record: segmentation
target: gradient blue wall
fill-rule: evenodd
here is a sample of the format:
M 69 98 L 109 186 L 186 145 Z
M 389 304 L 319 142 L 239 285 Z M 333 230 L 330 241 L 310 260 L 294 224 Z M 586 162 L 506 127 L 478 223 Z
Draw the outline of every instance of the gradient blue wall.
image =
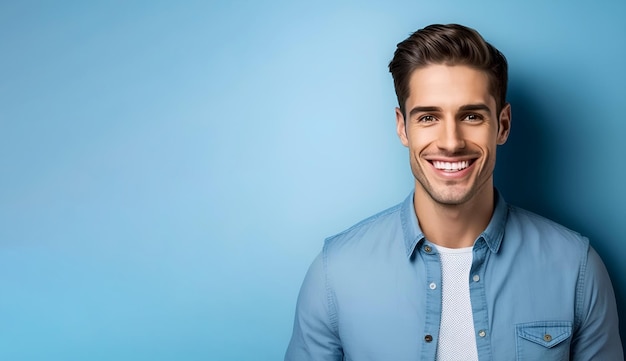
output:
M 394 133 L 394 92 L 386 66 L 397 43 L 415 29 L 433 22 L 458 22 L 475 27 L 509 57 L 514 120 L 511 141 L 500 150 L 496 181 L 506 198 L 588 235 L 606 263 L 616 288 L 624 336 L 626 313 L 626 160 L 624 108 L 626 101 L 626 3 L 622 1 L 486 1 L 353 1 L 349 2 L 227 1 L 1 2 L 0 17 L 0 360 L 279 360 L 290 336 L 297 291 L 308 265 L 321 248 L 323 238 L 403 199 L 413 185 L 405 151 Z

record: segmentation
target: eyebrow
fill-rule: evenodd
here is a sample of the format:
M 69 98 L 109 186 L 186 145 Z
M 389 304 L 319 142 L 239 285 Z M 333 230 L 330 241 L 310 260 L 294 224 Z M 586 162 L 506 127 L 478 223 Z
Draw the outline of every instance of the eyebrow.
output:
M 442 109 L 438 107 L 428 106 L 416 106 L 409 111 L 409 116 L 412 117 L 416 114 L 418 113 L 425 112 L 440 112 Z
M 484 103 L 478 103 L 476 104 L 469 104 L 461 106 L 459 109 L 460 112 L 473 111 L 484 111 L 488 113 L 492 110 Z M 416 106 L 409 111 L 409 117 L 413 117 L 415 114 L 423 112 L 440 112 L 443 110 L 439 107 L 431 106 Z
M 458 109 L 461 111 L 484 111 L 489 113 L 491 110 L 487 105 L 482 103 L 477 103 L 479 104 L 470 104 L 462 106 Z

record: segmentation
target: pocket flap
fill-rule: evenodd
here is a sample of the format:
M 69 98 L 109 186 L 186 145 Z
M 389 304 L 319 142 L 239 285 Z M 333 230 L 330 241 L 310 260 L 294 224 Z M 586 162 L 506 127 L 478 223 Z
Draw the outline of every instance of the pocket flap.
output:
M 518 336 L 547 348 L 551 348 L 570 337 L 572 332 L 572 322 L 568 321 L 540 321 L 536 322 L 516 324 L 516 332 Z

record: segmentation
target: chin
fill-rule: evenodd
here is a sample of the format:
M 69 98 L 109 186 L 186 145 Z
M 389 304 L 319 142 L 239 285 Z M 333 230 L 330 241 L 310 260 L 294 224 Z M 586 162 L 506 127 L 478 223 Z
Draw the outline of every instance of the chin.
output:
M 468 191 L 464 191 L 460 192 L 459 191 L 449 192 L 444 191 L 442 192 L 428 192 L 431 199 L 438 203 L 442 205 L 452 206 L 461 205 L 468 202 L 472 197 L 472 193 Z
M 437 203 L 441 205 L 448 206 L 458 206 L 466 203 L 467 199 L 447 198 L 433 198 L 433 200 Z

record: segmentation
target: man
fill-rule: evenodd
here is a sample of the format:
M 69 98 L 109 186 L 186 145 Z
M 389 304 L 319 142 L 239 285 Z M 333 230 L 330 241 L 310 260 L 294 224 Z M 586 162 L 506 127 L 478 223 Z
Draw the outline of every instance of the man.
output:
M 458 25 L 431 25 L 416 32 L 399 44 L 390 65 L 399 105 L 395 112 L 397 133 L 403 145 L 407 147 L 416 187 L 403 203 L 377 214 L 326 240 L 322 251 L 310 267 L 299 295 L 293 333 L 285 359 L 292 361 L 317 360 L 391 361 L 416 360 L 594 360 L 623 361 L 614 293 L 604 265 L 585 237 L 539 216 L 507 204 L 493 186 L 496 146 L 506 142 L 511 126 L 511 105 L 506 103 L 507 63 L 503 55 L 472 29 Z

